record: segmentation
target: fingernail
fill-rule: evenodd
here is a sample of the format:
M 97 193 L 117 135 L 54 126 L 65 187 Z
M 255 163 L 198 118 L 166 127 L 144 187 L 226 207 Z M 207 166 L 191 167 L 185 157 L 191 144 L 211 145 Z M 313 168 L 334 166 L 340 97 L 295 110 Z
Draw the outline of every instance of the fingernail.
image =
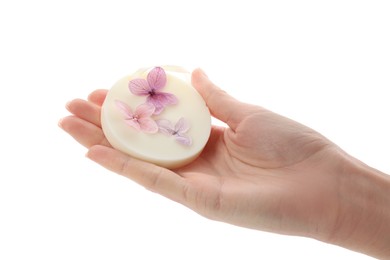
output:
M 72 101 L 70 101 L 65 104 L 65 108 L 69 111 L 71 111 L 71 107 Z
M 208 78 L 207 74 L 200 68 L 198 68 L 202 76 Z
M 63 119 L 60 119 L 58 122 L 58 126 L 61 128 L 64 128 L 62 127 Z

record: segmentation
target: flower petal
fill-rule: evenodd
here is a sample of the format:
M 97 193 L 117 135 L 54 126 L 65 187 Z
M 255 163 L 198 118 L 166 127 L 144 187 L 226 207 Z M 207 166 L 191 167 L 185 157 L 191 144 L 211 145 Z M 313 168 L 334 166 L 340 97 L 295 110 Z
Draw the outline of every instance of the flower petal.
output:
M 157 115 L 159 115 L 164 109 L 164 107 L 162 106 L 158 106 L 160 107 L 156 107 L 154 114 Z
M 156 90 L 158 90 L 164 87 L 166 83 L 166 74 L 163 68 L 159 67 L 155 67 L 148 73 L 147 77 L 147 81 L 151 89 Z
M 152 104 L 148 103 L 144 103 L 140 105 L 139 105 L 136 109 L 134 113 L 138 118 L 144 118 L 149 117 L 155 112 L 155 108 Z
M 134 79 L 129 82 L 129 90 L 135 95 L 148 95 L 151 90 L 152 90 L 148 83 L 145 79 Z
M 190 146 L 192 143 L 192 139 L 190 137 L 183 135 L 177 135 L 176 134 L 175 139 L 178 143 L 188 146 Z
M 141 130 L 141 129 L 140 125 L 138 121 L 133 119 L 128 119 L 124 121 L 127 122 L 125 123 L 132 127 L 139 131 Z
M 133 113 L 130 107 L 125 103 L 119 100 L 114 100 L 115 104 L 117 107 L 122 113 L 125 117 L 126 119 L 131 118 L 133 117 Z
M 138 120 L 140 128 L 143 132 L 148 133 L 157 133 L 159 129 L 158 125 L 157 124 L 154 120 L 149 117 L 144 117 L 146 118 L 141 118 Z
M 157 120 L 156 122 L 159 128 L 159 131 L 164 134 L 169 135 L 173 135 L 174 131 L 173 125 L 169 120 L 163 119 L 159 119 L 161 120 Z
M 149 96 L 148 95 L 147 102 L 152 104 L 154 105 L 156 109 L 154 113 L 155 114 L 160 114 L 164 107 L 168 105 L 173 105 L 177 103 L 179 101 L 178 100 L 175 95 L 168 93 L 163 92 L 159 92 Z
M 175 126 L 175 132 L 180 133 L 185 133 L 189 130 L 190 126 L 187 120 L 186 121 L 183 117 L 179 119 Z

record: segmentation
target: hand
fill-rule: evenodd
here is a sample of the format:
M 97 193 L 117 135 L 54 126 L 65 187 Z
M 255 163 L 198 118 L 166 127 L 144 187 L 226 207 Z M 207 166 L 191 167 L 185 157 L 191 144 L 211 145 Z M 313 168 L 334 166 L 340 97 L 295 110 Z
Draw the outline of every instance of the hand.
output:
M 236 100 L 211 83 L 201 70 L 193 72 L 193 84 L 205 100 L 213 116 L 227 123 L 228 128 L 214 126 L 208 144 L 197 160 L 182 168 L 171 171 L 130 157 L 112 148 L 105 138 L 100 125 L 100 108 L 107 92 L 103 90 L 94 91 L 87 101 L 77 99 L 69 103 L 67 107 L 73 115 L 62 120 L 61 126 L 79 142 L 89 149 L 88 157 L 107 168 L 132 179 L 149 189 L 188 206 L 206 217 L 253 228 L 291 234 L 318 230 L 318 219 L 329 215 L 329 209 L 323 206 L 331 203 L 325 201 L 324 194 L 330 194 L 334 192 L 332 185 L 322 185 L 331 181 L 324 169 L 331 170 L 327 163 L 321 164 L 323 157 L 335 157 L 337 149 L 331 142 L 309 128 L 259 107 L 242 103 Z
M 67 108 L 74 115 L 64 118 L 59 125 L 78 141 L 89 149 L 87 156 L 94 161 L 110 170 L 125 176 L 153 191 L 180 203 L 209 218 L 245 227 L 285 234 L 306 236 L 328 241 L 337 235 L 343 207 L 340 198 L 340 174 L 349 157 L 339 148 L 320 134 L 305 126 L 260 107 L 239 102 L 213 84 L 200 69 L 193 71 L 192 83 L 205 100 L 213 116 L 226 123 L 228 127 L 213 126 L 210 138 L 205 148 L 198 158 L 190 164 L 173 171 L 130 157 L 112 148 L 103 134 L 100 124 L 100 108 L 108 91 L 98 90 L 89 95 L 88 101 L 77 99 L 68 104 Z

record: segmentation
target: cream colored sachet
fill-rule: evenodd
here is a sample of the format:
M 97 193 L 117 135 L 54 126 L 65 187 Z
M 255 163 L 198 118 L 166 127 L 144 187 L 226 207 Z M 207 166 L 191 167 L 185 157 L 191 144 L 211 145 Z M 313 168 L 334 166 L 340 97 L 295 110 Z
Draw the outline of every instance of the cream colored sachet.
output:
M 198 92 L 191 85 L 189 73 L 180 67 L 172 66 L 163 66 L 141 69 L 134 73 L 119 80 L 109 91 L 102 107 L 101 116 L 102 129 L 107 139 L 114 148 L 136 158 L 169 168 L 177 168 L 185 165 L 196 159 L 203 149 L 209 139 L 211 128 L 211 118 L 210 113 L 204 101 Z

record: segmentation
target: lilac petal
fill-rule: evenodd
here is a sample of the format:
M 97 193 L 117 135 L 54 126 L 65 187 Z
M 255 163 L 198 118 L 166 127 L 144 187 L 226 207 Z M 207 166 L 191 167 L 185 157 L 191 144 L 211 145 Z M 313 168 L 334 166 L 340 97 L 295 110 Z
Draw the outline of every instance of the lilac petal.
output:
M 149 95 L 149 92 L 152 91 L 152 90 L 148 83 L 145 79 L 134 79 L 129 82 L 129 90 L 135 95 Z
M 152 104 L 155 106 L 156 110 L 154 113 L 159 115 L 166 105 L 173 105 L 177 103 L 179 101 L 178 100 L 175 95 L 168 93 L 163 92 L 159 92 L 149 96 L 148 95 L 147 102 Z
M 138 121 L 133 119 L 128 119 L 124 121 L 130 126 L 134 128 L 139 131 L 141 130 L 141 129 L 140 125 Z
M 144 118 L 149 117 L 155 112 L 155 108 L 152 104 L 146 103 L 139 105 L 136 109 L 134 113 L 134 114 L 140 118 Z
M 175 140 L 181 144 L 188 146 L 190 146 L 192 144 L 192 140 L 191 138 L 184 135 L 177 135 L 176 137 L 175 135 Z
M 186 133 L 189 129 L 190 127 L 188 121 L 183 118 L 180 118 L 178 122 L 176 123 L 175 128 L 175 132 L 180 133 Z
M 126 118 L 131 118 L 133 117 L 133 113 L 131 109 L 128 105 L 123 102 L 119 100 L 115 100 L 115 104 L 117 107 L 122 113 Z
M 147 81 L 151 89 L 156 90 L 158 90 L 164 87 L 166 83 L 166 74 L 163 68 L 159 67 L 155 67 L 148 73 L 147 77 Z
M 145 117 L 147 118 L 141 118 L 138 120 L 139 124 L 140 127 L 143 132 L 148 133 L 157 133 L 159 129 L 158 125 L 157 124 L 154 120 L 149 117 Z
M 164 107 L 162 106 L 158 107 L 156 107 L 154 114 L 157 115 L 159 115 L 164 109 Z
M 159 128 L 159 131 L 164 134 L 169 135 L 169 136 L 174 134 L 175 131 L 174 131 L 172 123 L 168 120 L 164 119 L 159 119 L 161 120 L 157 120 L 156 122 Z

